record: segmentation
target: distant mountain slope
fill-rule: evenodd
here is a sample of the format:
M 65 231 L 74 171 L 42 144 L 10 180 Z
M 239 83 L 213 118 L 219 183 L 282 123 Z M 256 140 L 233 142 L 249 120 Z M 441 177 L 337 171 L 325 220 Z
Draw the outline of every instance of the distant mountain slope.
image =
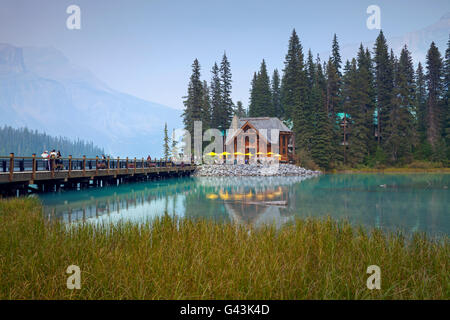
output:
M 395 54 L 399 55 L 403 46 L 406 44 L 412 56 L 414 62 L 416 65 L 419 61 L 424 63 L 426 59 L 426 55 L 432 41 L 437 45 L 442 55 L 445 53 L 447 42 L 449 38 L 450 28 L 450 12 L 441 17 L 440 20 L 429 26 L 422 29 L 407 33 L 401 36 L 394 36 L 385 32 L 384 32 L 389 48 L 392 48 Z M 341 45 L 341 54 L 344 64 L 347 59 L 350 60 L 354 57 L 356 58 L 360 43 L 355 43 L 351 44 L 345 44 Z M 363 46 L 368 48 L 373 52 L 374 42 L 363 42 Z M 321 57 L 326 57 L 326 61 L 330 55 L 330 51 L 320 54 Z
M 178 128 L 182 126 L 180 115 L 181 111 L 147 101 L 113 90 L 99 80 L 89 71 L 71 64 L 63 54 L 52 48 L 16 47 L 6 44 L 0 44 L 0 115 L 0 125 L 10 125 L 14 127 L 26 126 L 31 129 L 37 129 L 56 136 L 66 136 L 73 139 L 83 139 L 105 148 L 106 152 L 115 156 L 141 157 L 146 155 L 161 156 L 164 123 L 167 122 L 169 128 Z

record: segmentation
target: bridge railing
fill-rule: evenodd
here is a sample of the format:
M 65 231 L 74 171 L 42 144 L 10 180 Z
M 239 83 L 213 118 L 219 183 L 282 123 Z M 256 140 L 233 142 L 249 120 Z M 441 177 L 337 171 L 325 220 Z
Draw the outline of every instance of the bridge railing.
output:
M 84 156 L 81 158 L 74 158 L 70 156 L 66 158 L 58 158 L 54 156 L 47 158 L 38 157 L 34 154 L 30 157 L 16 156 L 12 153 L 8 156 L 0 156 L 0 173 L 8 173 L 11 175 L 17 172 L 61 171 L 62 170 L 71 171 L 80 170 L 78 171 L 95 170 L 129 169 L 130 170 L 155 167 L 165 168 L 170 167 L 181 167 L 185 165 L 191 165 L 191 163 L 181 164 L 176 164 L 171 161 L 166 161 L 162 159 L 147 160 L 143 158 L 139 159 L 135 158 L 124 158 L 126 159 L 108 157 L 105 159 L 97 157 L 95 158 L 88 158 Z

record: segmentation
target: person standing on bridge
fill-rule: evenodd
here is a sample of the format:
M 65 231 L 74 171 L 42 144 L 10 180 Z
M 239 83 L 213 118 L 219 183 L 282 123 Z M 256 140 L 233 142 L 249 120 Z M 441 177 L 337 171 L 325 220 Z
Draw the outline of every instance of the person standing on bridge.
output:
M 56 160 L 55 159 L 57 158 L 57 154 L 55 149 L 53 149 L 50 154 L 50 160 L 49 158 L 50 166 L 50 170 L 53 170 L 53 166 L 54 166 Z
M 50 170 L 49 167 L 50 169 L 49 159 L 49 155 L 47 150 L 45 150 L 41 155 L 41 156 L 44 160 L 46 165 L 46 170 Z

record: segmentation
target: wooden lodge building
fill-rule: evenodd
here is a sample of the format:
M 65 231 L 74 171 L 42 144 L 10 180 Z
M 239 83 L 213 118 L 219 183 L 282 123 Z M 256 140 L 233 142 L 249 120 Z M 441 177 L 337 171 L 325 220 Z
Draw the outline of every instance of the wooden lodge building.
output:
M 294 133 L 279 119 L 275 117 L 263 117 L 241 118 L 235 116 L 232 121 L 228 135 L 224 142 L 224 150 L 241 153 L 245 155 L 245 160 L 266 160 L 277 155 L 280 162 L 293 162 L 295 151 Z

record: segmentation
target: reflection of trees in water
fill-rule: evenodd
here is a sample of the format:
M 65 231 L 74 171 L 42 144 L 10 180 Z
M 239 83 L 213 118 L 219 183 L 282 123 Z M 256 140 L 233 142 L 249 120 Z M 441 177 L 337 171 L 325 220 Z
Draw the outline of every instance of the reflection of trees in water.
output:
M 69 222 L 71 221 L 82 220 L 98 217 L 105 214 L 123 213 L 132 208 L 137 208 L 153 201 L 164 200 L 164 208 L 167 210 L 170 201 L 174 210 L 177 199 L 177 195 L 189 192 L 192 183 L 192 179 L 179 179 L 176 184 L 169 180 L 161 182 L 147 183 L 128 185 L 123 185 L 116 187 L 106 187 L 99 189 L 76 191 L 51 195 L 53 196 L 44 199 L 44 212 L 47 216 L 61 218 Z
M 436 232 L 436 227 L 440 225 L 439 229 L 449 234 L 449 221 L 447 212 L 449 204 L 448 190 L 443 187 L 449 185 L 450 175 L 422 174 L 411 174 L 407 175 L 393 174 L 359 174 L 353 175 L 339 174 L 337 175 L 324 175 L 315 180 L 295 186 L 296 206 L 301 216 L 324 216 L 329 215 L 335 218 L 347 218 L 353 222 L 370 226 L 394 228 L 400 228 L 406 231 L 424 231 L 432 233 Z

